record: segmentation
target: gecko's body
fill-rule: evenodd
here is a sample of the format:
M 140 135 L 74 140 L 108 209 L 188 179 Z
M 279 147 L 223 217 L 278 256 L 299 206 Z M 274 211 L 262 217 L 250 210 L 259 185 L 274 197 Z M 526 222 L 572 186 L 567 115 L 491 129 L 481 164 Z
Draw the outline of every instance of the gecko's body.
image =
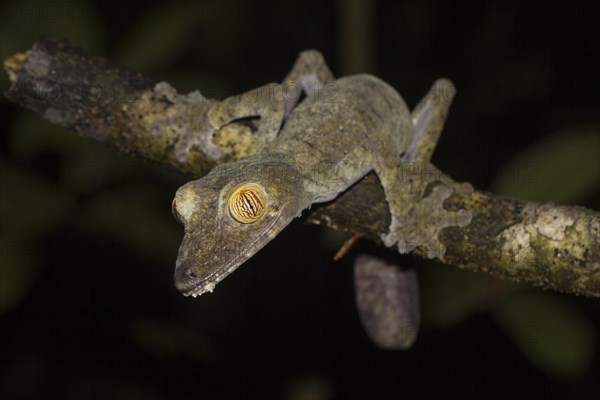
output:
M 311 204 L 331 200 L 373 169 L 378 160 L 378 156 L 384 148 L 397 155 L 403 153 L 412 139 L 412 125 L 408 108 L 396 91 L 386 83 L 371 75 L 355 75 L 335 80 L 335 94 L 321 98 L 311 96 L 297 106 L 290 115 L 276 139 L 267 147 L 266 151 L 284 154 L 287 160 L 298 168 L 302 176 L 305 191 Z
M 179 252 L 175 275 L 176 286 L 185 295 L 198 295 L 213 290 L 216 284 L 264 246 L 305 209 L 312 204 L 331 200 L 369 172 L 375 171 L 384 187 L 392 216 L 391 232 L 382 238 L 388 247 L 397 244 L 401 252 L 407 252 L 417 246 L 436 247 L 438 231 L 446 226 L 466 224 L 468 215 L 440 211 L 437 215 L 421 216 L 415 208 L 406 206 L 413 197 L 422 195 L 428 182 L 405 179 L 403 167 L 407 162 L 428 162 L 443 123 L 453 92 L 449 92 L 449 99 L 440 101 L 438 93 L 430 93 L 411 114 L 403 99 L 391 86 L 371 75 L 356 75 L 334 80 L 318 52 L 304 52 L 282 85 L 273 84 L 251 91 L 249 96 L 236 96 L 215 104 L 206 116 L 211 129 L 216 130 L 239 117 L 260 116 L 261 120 L 257 135 L 257 154 L 238 161 L 217 166 L 205 177 L 182 186 L 177 192 L 173 206 L 175 215 L 185 226 L 185 236 Z M 432 189 L 425 199 L 438 207 L 448 195 L 447 186 L 440 185 Z M 308 94 L 298 106 L 286 88 L 297 81 Z M 310 93 L 310 88 L 314 83 L 327 88 Z M 448 81 L 440 80 L 437 85 L 451 85 Z

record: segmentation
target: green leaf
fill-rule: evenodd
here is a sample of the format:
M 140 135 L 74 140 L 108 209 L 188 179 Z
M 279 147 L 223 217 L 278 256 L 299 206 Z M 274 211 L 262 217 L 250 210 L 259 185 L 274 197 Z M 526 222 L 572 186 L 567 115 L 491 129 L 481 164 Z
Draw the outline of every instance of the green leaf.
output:
M 528 289 L 511 296 L 492 313 L 499 325 L 511 338 L 515 344 L 530 362 L 546 373 L 559 378 L 575 378 L 585 373 L 589 368 L 592 362 L 596 345 L 596 333 L 594 327 L 572 302 L 562 296 L 549 292 L 543 292 L 533 289 Z
M 52 124 L 45 120 L 40 116 L 29 110 L 19 110 L 10 128 L 10 135 L 9 144 L 11 152 L 20 159 L 31 161 L 42 152 L 59 154 L 63 157 L 74 157 L 84 151 L 86 147 L 93 147 L 94 143 L 87 138 L 78 136 L 66 128 Z M 95 146 L 99 148 L 103 147 L 99 145 Z
M 190 36 L 194 26 L 199 23 L 199 3 L 190 1 L 179 1 L 177 2 L 160 3 L 144 13 L 140 19 L 134 24 L 126 35 L 116 46 L 116 50 L 113 59 L 119 64 L 136 71 L 155 71 L 174 64 L 186 49 L 190 40 L 195 39 Z
M 444 327 L 458 324 L 477 312 L 485 311 L 495 305 L 497 301 L 516 287 L 514 283 L 498 280 L 487 275 L 465 270 L 459 270 L 434 261 L 422 261 L 423 267 L 418 268 L 421 291 L 421 299 L 424 323 L 431 326 Z
M 204 362 L 214 362 L 219 355 L 217 349 L 208 337 L 199 332 L 195 332 L 179 326 L 167 321 L 150 320 L 141 318 L 136 318 L 128 323 L 126 327 L 127 332 L 132 342 L 144 351 L 159 359 L 166 360 L 183 356 Z
M 29 241 L 20 239 L 4 231 L 0 233 L 0 315 L 6 313 L 17 305 L 25 296 L 29 291 L 32 285 L 36 271 L 36 266 L 34 248 Z
M 13 1 L 2 5 L 0 31 L 0 59 L 4 60 L 10 55 L 27 50 L 41 36 L 67 39 L 72 43 L 84 48 L 93 53 L 98 53 L 98 49 L 104 47 L 105 29 L 101 19 L 90 1 L 66 1 L 29 0 L 25 1 Z M 7 89 L 7 84 L 3 76 L 3 91 Z
M 0 223 L 3 232 L 8 232 L 12 235 L 16 235 L 23 238 L 31 238 L 47 231 L 61 221 L 67 208 L 66 198 L 55 190 L 56 188 L 46 179 L 21 168 L 0 160 L 0 178 L 1 182 L 0 203 Z
M 570 204 L 583 200 L 595 190 L 600 179 L 600 126 L 596 125 L 568 128 L 548 137 L 523 151 L 505 165 L 498 175 L 491 189 L 495 193 L 535 201 L 549 201 Z
M 148 186 L 134 186 L 130 185 L 114 191 L 106 191 L 96 196 L 83 214 L 82 222 L 89 228 L 97 230 L 126 244 L 133 250 L 144 256 L 160 260 L 170 265 L 174 263 L 179 245 L 183 234 L 183 229 L 172 217 L 169 203 L 160 203 L 162 197 L 154 187 Z

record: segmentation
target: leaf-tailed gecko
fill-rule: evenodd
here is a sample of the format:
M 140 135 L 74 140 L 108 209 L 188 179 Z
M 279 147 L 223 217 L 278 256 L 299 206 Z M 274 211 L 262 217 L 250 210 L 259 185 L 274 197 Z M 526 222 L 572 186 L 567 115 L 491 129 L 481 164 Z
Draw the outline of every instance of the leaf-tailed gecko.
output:
M 177 191 L 173 204 L 173 214 L 186 228 L 179 252 L 174 277 L 176 286 L 182 294 L 194 297 L 213 290 L 218 283 L 264 246 L 305 209 L 313 204 L 332 200 L 372 170 L 376 173 L 383 187 L 392 217 L 389 232 L 381 238 L 387 247 L 396 246 L 401 253 L 408 253 L 418 246 L 424 246 L 432 256 L 445 250 L 438 239 L 438 232 L 445 227 L 467 225 L 471 217 L 467 211 L 451 212 L 444 209 L 442 204 L 453 192 L 438 176 L 418 178 L 406 171 L 407 166 L 428 165 L 443 126 L 454 92 L 452 82 L 439 79 L 411 113 L 401 96 L 390 85 L 368 74 L 348 76 L 335 80 L 319 51 L 309 50 L 302 53 L 282 84 L 272 83 L 238 96 L 234 96 L 213 104 L 205 117 L 206 129 L 215 132 L 235 119 L 261 117 L 256 134 L 257 153 L 238 161 L 219 165 L 201 179 L 187 183 Z M 373 309 L 391 304 L 381 295 L 363 292 L 375 286 L 360 284 L 380 275 L 380 280 L 394 282 L 392 293 L 404 290 L 410 301 L 400 302 L 402 307 L 415 307 L 415 276 L 391 271 L 388 266 L 365 257 L 357 266 L 356 283 L 358 304 L 362 319 L 371 337 L 382 347 L 403 348 L 412 345 L 412 339 L 379 339 L 377 330 L 386 324 L 371 317 L 377 314 Z M 414 309 L 399 312 L 414 316 Z M 300 102 L 301 90 L 307 96 Z

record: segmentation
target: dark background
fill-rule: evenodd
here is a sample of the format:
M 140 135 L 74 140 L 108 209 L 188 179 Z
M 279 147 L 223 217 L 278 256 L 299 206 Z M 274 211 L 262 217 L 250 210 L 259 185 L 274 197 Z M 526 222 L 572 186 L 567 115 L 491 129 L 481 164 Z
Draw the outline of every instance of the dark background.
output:
M 51 124 L 3 99 L 0 142 L 0 389 L 1 399 L 177 399 L 250 397 L 295 399 L 370 398 L 537 398 L 593 399 L 600 394 L 600 359 L 597 348 L 600 325 L 600 302 L 504 282 L 442 264 L 403 258 L 420 269 L 424 321 L 415 347 L 407 352 L 384 352 L 373 346 L 363 332 L 354 306 L 351 256 L 335 264 L 331 259 L 344 236 L 297 221 L 217 287 L 214 293 L 195 299 L 181 297 L 171 282 L 182 229 L 171 217 L 171 199 L 185 178 L 131 158 Z M 442 170 L 481 189 L 523 198 L 600 208 L 600 81 L 598 8 L 593 2 L 359 1 L 256 1 L 148 2 L 141 4 L 113 0 L 84 2 L 3 1 L 0 10 L 0 57 L 27 50 L 39 35 L 61 38 L 159 81 L 166 80 L 183 92 L 199 89 L 207 96 L 219 98 L 283 78 L 300 50 L 314 47 L 324 53 L 335 75 L 370 71 L 395 86 L 412 107 L 439 76 L 451 77 L 459 90 L 434 161 Z M 1 74 L 1 91 L 8 89 L 7 74 Z

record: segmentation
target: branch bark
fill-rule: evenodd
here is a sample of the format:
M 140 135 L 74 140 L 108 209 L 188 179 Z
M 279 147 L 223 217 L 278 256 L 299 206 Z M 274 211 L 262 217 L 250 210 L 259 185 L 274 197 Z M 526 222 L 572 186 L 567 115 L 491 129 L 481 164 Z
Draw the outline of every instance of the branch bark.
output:
M 196 178 L 205 174 L 216 164 L 246 157 L 255 151 L 252 122 L 231 124 L 221 130 L 213 137 L 203 137 L 199 134 L 203 121 L 201 117 L 215 100 L 204 98 L 198 91 L 182 96 L 165 82 L 156 84 L 146 77 L 89 54 L 62 41 L 41 38 L 27 53 L 13 55 L 4 61 L 4 65 L 12 84 L 6 95 L 9 99 L 41 114 L 52 123 L 64 126 L 128 153 Z M 525 282 L 545 288 L 587 296 L 600 297 L 600 213 L 586 208 L 530 202 L 496 196 L 450 180 L 454 193 L 443 204 L 449 210 L 465 209 L 473 214 L 472 222 L 466 227 L 451 227 L 440 231 L 439 240 L 445 251 L 441 252 L 441 260 L 456 266 L 489 273 L 496 277 Z M 383 191 L 374 175 L 370 174 L 330 204 L 312 208 L 309 222 L 356 234 L 377 242 L 390 225 L 390 217 Z M 432 170 L 415 165 L 412 174 L 429 174 Z M 424 250 L 418 248 L 415 253 L 426 257 Z

